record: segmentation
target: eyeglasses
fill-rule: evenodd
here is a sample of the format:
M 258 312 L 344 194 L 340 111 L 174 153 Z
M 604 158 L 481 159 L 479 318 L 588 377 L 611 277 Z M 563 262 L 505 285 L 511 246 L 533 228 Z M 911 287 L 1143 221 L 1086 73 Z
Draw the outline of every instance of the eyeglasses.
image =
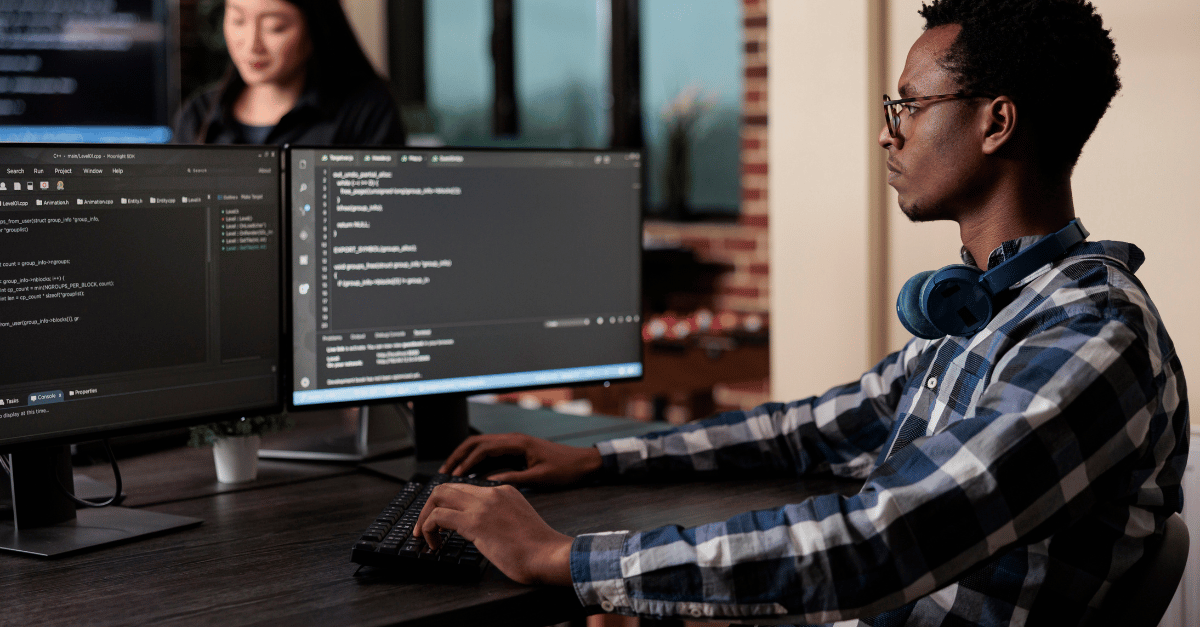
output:
M 883 95 L 885 114 L 885 120 L 889 134 L 893 138 L 897 137 L 901 120 L 900 115 L 901 108 L 907 104 L 917 102 L 940 101 L 949 100 L 978 98 L 982 97 L 991 98 L 991 95 L 974 92 L 960 91 L 955 93 L 914 97 L 891 100 L 887 94 Z

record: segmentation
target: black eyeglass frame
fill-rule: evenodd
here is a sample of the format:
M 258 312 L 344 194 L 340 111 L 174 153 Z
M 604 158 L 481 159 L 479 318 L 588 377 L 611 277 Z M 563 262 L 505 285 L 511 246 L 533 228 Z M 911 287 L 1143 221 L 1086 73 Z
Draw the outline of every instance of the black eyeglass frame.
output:
M 886 125 L 890 136 L 894 138 L 898 137 L 898 131 L 900 124 L 900 117 L 899 106 L 909 103 L 948 100 L 982 98 L 993 98 L 993 95 L 984 93 L 965 91 L 960 91 L 947 94 L 920 96 L 891 100 L 887 94 L 883 95 L 883 102 Z

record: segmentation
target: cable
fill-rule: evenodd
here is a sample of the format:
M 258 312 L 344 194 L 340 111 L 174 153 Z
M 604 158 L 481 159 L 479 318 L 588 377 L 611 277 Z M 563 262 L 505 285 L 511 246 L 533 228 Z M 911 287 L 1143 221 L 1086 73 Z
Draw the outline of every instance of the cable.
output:
M 8 459 L 9 455 L 0 455 L 0 467 L 2 467 L 6 474 L 7 474 L 11 477 L 11 470 Z
M 122 480 L 116 458 L 110 446 L 109 440 L 106 438 L 101 441 L 104 449 L 108 455 L 113 471 L 116 486 L 114 496 L 107 500 L 99 503 L 82 499 L 73 494 L 73 490 L 68 490 L 62 483 L 60 477 L 58 484 L 63 493 L 77 504 L 83 507 L 96 508 L 106 507 L 115 504 L 120 500 L 122 492 Z

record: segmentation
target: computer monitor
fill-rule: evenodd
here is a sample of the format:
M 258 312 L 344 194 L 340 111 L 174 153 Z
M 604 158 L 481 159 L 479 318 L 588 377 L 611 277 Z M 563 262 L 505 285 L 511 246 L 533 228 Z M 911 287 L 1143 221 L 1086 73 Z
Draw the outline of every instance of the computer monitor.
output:
M 53 145 L 0 144 L 0 362 L 0 451 L 12 456 L 11 494 L 18 527 L 0 522 L 0 546 L 42 555 L 85 549 L 89 538 L 111 542 L 128 538 L 118 530 L 143 527 L 146 510 L 83 510 L 73 522 L 74 506 L 54 483 L 71 484 L 67 443 L 281 409 L 283 320 L 279 149 L 272 147 Z
M 355 149 L 292 147 L 287 155 L 293 345 L 290 407 L 307 408 L 407 399 L 413 402 L 418 459 L 444 458 L 467 434 L 467 395 L 531 388 L 569 386 L 640 378 L 643 369 L 640 315 L 641 211 L 641 154 L 635 151 L 586 151 L 439 149 Z
M 166 142 L 171 138 L 170 121 L 178 102 L 179 85 L 177 0 L 25 0 L 0 3 L 0 104 L 0 141 L 37 142 Z

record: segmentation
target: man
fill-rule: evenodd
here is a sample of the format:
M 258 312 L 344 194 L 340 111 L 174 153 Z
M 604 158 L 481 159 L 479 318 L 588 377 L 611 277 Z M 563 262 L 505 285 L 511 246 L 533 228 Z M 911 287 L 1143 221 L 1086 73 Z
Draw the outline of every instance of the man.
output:
M 642 533 L 620 532 L 569 537 L 550 530 L 515 489 L 444 485 L 436 490 L 421 515 L 417 531 L 432 539 L 439 528 L 457 530 L 516 581 L 573 585 L 583 605 L 626 614 L 754 618 L 787 615 L 799 622 L 880 625 L 1075 625 L 1089 619 L 1106 590 L 1142 556 L 1146 542 L 1182 504 L 1180 481 L 1187 455 L 1188 406 L 1182 368 L 1159 316 L 1134 273 L 1145 257 L 1130 243 L 1080 241 L 1087 233 L 1074 226 L 1070 174 L 1080 151 L 1119 88 L 1113 44 L 1092 6 L 1080 0 L 935 0 L 921 10 L 927 29 L 912 47 L 879 139 L 902 211 L 914 221 L 954 220 L 960 225 L 963 261 L 979 270 L 1001 267 L 1048 236 L 1077 233 L 1060 251 L 1000 285 L 989 299 L 994 318 L 962 316 L 963 332 L 933 339 L 914 339 L 854 382 L 809 399 L 724 414 L 661 434 L 599 443 L 595 449 L 576 449 L 517 435 L 471 438 L 452 454 L 443 470 L 461 473 L 489 455 L 521 453 L 529 468 L 492 477 L 514 483 L 566 485 L 586 478 L 756 469 L 768 474 L 829 472 L 866 479 L 854 496 L 828 495 L 691 529 L 668 527 Z M 930 321 L 905 321 L 924 335 Z

